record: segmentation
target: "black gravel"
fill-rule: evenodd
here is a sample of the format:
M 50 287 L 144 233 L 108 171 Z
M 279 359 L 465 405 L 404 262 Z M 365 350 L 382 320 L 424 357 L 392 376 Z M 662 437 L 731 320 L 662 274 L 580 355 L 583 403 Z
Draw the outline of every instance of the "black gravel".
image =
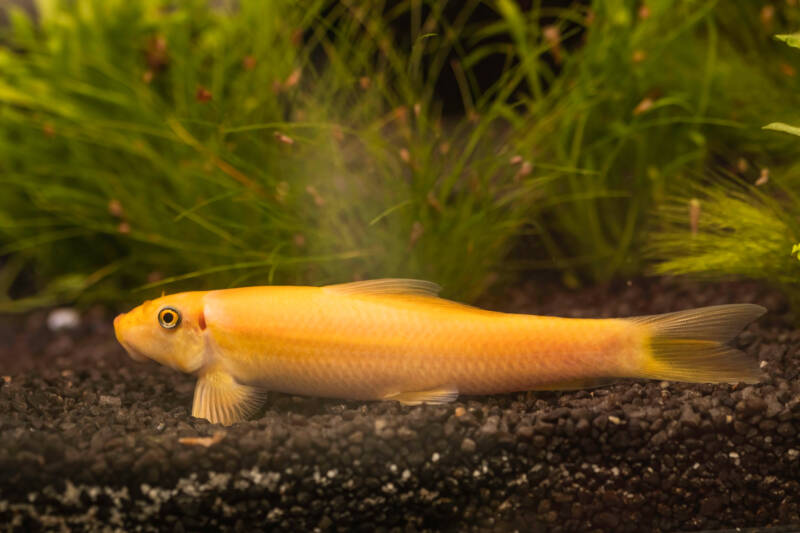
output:
M 735 344 L 760 360 L 766 377 L 762 384 L 738 387 L 630 381 L 602 389 L 564 393 L 526 393 L 461 399 L 447 406 L 403 407 L 393 403 L 363 403 L 272 395 L 258 419 L 226 429 L 189 416 L 194 379 L 155 365 L 130 362 L 114 341 L 108 314 L 96 308 L 84 314 L 81 326 L 64 334 L 47 331 L 45 312 L 0 320 L 0 529 L 20 530 L 194 530 L 379 531 L 456 530 L 521 531 L 638 531 L 715 530 L 732 528 L 800 525 L 800 335 L 783 299 L 765 288 L 745 283 L 694 285 L 667 280 L 640 281 L 573 292 L 524 287 L 489 303 L 492 308 L 569 316 L 626 316 L 728 302 L 754 302 L 767 306 L 771 312 L 739 337 Z M 179 441 L 185 437 L 214 437 L 209 447 Z

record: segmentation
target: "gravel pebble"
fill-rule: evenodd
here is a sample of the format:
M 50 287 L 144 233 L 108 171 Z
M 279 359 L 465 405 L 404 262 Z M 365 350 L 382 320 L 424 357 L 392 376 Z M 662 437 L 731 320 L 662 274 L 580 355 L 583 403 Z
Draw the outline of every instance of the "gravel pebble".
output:
M 470 454 L 475 452 L 477 448 L 475 441 L 469 438 L 465 438 L 462 442 L 460 448 L 464 453 Z

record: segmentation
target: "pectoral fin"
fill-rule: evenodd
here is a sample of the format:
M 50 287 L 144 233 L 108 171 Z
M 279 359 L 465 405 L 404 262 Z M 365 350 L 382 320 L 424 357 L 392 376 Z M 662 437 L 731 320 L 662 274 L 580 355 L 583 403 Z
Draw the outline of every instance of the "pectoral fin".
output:
M 238 421 L 243 421 L 253 414 L 261 405 L 266 394 L 260 389 L 240 384 L 228 373 L 218 368 L 214 368 L 202 373 L 196 384 L 192 410 L 192 416 L 206 419 L 213 423 L 217 423 L 228 426 Z
M 419 391 L 395 393 L 388 394 L 383 397 L 384 400 L 393 400 L 406 405 L 418 405 L 423 403 L 436 404 L 441 404 L 451 402 L 457 399 L 458 395 L 458 390 L 453 387 L 444 387 L 423 391 Z

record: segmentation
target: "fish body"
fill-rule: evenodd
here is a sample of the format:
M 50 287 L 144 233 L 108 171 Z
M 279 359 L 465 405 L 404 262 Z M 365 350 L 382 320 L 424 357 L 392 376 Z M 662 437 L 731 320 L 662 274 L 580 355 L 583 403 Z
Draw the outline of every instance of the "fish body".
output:
M 764 311 L 756 305 L 738 304 L 635 319 L 570 319 L 488 311 L 438 298 L 435 284 L 412 280 L 378 280 L 322 287 L 254 287 L 176 294 L 148 302 L 114 320 L 117 337 L 133 358 L 149 358 L 199 377 L 192 414 L 227 424 L 248 416 L 258 405 L 263 390 L 360 400 L 394 399 L 407 404 L 450 401 L 460 394 L 478 395 L 540 389 L 574 388 L 612 378 L 659 378 L 692 381 L 752 381 L 757 378 L 755 363 L 720 343 L 735 335 L 741 327 Z M 164 324 L 163 317 L 178 321 Z
M 581 320 L 500 313 L 460 305 L 425 296 L 385 294 L 356 296 L 316 287 L 257 287 L 208 292 L 204 297 L 209 332 L 214 344 L 212 351 L 220 357 L 226 369 L 241 382 L 281 392 L 367 400 L 381 399 L 393 393 L 453 387 L 463 394 L 486 394 L 532 389 L 548 383 L 601 375 L 627 375 L 643 338 L 635 326 L 623 321 Z

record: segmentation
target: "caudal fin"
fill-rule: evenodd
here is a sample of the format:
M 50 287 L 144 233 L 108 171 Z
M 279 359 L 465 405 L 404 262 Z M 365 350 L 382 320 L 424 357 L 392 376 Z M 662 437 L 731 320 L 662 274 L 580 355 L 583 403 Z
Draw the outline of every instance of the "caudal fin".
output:
M 645 355 L 642 368 L 642 377 L 653 379 L 703 383 L 736 383 L 740 382 L 753 383 L 759 381 L 760 374 L 757 361 L 738 350 L 723 344 L 737 335 L 745 326 L 765 313 L 767 309 L 753 304 L 731 304 L 699 308 L 659 315 L 636 317 L 628 320 L 650 328 L 650 341 L 645 343 Z

